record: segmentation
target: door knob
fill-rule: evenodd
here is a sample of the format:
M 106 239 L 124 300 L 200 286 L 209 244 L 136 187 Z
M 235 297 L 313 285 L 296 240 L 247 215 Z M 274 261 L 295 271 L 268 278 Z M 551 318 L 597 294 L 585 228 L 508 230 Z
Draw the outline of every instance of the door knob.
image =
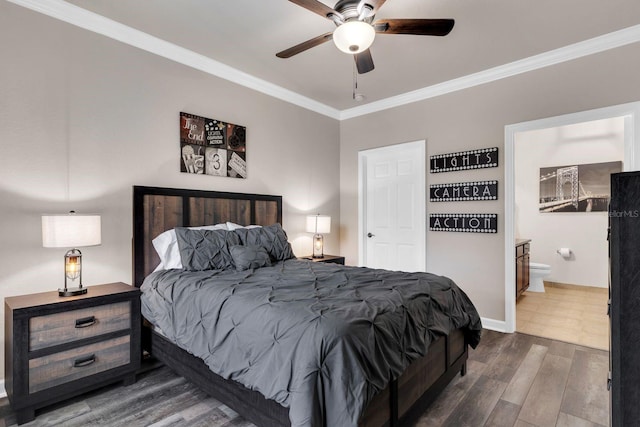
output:
M 375 235 L 369 232 L 367 235 L 368 238 L 374 237 Z

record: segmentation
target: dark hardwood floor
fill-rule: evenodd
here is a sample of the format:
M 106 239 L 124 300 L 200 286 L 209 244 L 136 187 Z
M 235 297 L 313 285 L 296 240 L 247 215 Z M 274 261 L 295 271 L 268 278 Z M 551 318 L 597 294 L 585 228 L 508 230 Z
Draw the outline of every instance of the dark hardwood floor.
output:
M 467 375 L 455 379 L 420 419 L 416 426 L 449 426 L 454 427 L 509 426 L 526 427 L 531 426 L 588 427 L 609 425 L 609 395 L 606 388 L 608 365 L 608 352 L 523 334 L 503 334 L 484 330 L 481 345 L 475 350 L 471 350 Z M 38 411 L 36 420 L 23 426 L 112 426 L 123 427 L 146 426 L 205 426 L 210 427 L 253 426 L 238 415 L 165 367 L 161 367 L 140 375 L 136 383 L 127 387 L 114 385 L 66 402 Z M 15 425 L 15 417 L 6 398 L 0 400 L 0 427 Z

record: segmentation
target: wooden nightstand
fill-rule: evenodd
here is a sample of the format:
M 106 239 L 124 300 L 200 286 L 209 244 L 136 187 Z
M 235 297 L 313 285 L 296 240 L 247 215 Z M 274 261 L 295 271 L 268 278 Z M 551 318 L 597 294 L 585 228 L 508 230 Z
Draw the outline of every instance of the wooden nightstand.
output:
M 74 297 L 59 297 L 57 291 L 5 298 L 5 386 L 12 409 L 16 411 L 18 425 L 33 420 L 37 409 L 111 383 L 124 380 L 126 385 L 135 382 L 135 374 L 140 365 L 141 354 L 140 345 L 140 290 L 122 283 L 113 283 L 104 285 L 90 286 L 87 294 Z
M 299 257 L 299 259 L 310 260 L 308 261 L 327 263 L 345 264 L 345 257 L 340 256 L 328 255 L 324 255 L 324 257 L 320 258 L 314 258 L 311 256 Z

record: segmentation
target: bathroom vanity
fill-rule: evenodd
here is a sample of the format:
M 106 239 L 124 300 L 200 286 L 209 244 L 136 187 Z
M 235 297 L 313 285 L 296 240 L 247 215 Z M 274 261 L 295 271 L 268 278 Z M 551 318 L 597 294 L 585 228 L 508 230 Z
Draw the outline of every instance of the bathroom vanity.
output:
M 530 239 L 516 239 L 516 281 L 515 279 L 516 287 L 516 300 L 520 297 L 522 293 L 528 289 L 530 281 Z

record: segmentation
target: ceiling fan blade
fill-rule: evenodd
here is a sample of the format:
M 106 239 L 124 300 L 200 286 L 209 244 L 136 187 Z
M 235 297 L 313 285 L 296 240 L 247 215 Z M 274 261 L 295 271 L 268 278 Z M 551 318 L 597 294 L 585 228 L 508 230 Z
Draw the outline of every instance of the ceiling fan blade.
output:
M 310 11 L 327 18 L 332 14 L 339 15 L 335 10 L 316 0 L 289 0 L 289 1 Z
M 372 6 L 373 7 L 372 14 L 373 15 L 377 13 L 377 12 L 386 1 L 387 0 L 366 0 L 366 3 Z
M 444 36 L 448 34 L 452 29 L 455 21 L 452 19 L 382 19 L 374 22 L 373 25 L 377 33 L 384 34 L 404 34 L 421 35 Z
M 364 74 L 371 71 L 375 68 L 374 65 L 371 53 L 369 49 L 368 49 L 360 53 L 354 55 L 355 60 L 357 69 L 359 74 Z
M 314 47 L 319 45 L 327 41 L 332 40 L 333 35 L 332 31 L 324 34 L 311 39 L 301 43 L 297 45 L 282 51 L 276 54 L 277 57 L 282 58 L 288 58 Z

